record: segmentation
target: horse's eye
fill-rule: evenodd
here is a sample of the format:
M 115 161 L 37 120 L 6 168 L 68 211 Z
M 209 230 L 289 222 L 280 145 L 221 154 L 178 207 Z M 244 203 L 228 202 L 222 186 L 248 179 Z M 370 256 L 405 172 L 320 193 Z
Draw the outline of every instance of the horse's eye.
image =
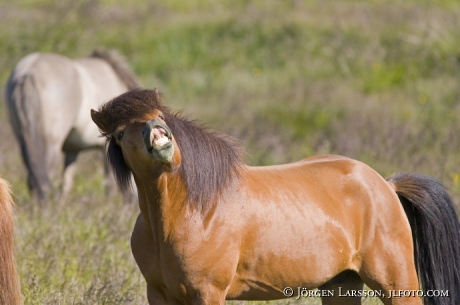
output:
M 163 115 L 161 114 L 160 113 L 159 118 L 162 119 L 164 122 L 165 119 Z
M 120 141 L 121 141 L 124 135 L 124 132 L 120 132 L 117 136 L 117 140 Z

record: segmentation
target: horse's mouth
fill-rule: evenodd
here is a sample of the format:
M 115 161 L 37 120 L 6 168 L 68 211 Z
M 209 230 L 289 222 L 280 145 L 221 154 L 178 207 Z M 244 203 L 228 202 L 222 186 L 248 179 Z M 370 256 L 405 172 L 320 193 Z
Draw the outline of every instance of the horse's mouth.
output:
M 160 147 L 166 145 L 166 144 L 171 142 L 171 136 L 167 130 L 160 126 L 155 126 L 151 131 L 150 135 L 150 139 L 153 148 L 156 147 Z
M 146 126 L 142 132 L 142 135 L 144 140 L 144 144 L 148 152 L 153 155 L 155 159 L 164 162 L 169 162 L 171 159 L 174 152 L 174 147 L 172 141 L 172 135 L 171 131 L 167 125 L 163 122 L 157 119 L 153 119 L 150 121 L 146 122 Z

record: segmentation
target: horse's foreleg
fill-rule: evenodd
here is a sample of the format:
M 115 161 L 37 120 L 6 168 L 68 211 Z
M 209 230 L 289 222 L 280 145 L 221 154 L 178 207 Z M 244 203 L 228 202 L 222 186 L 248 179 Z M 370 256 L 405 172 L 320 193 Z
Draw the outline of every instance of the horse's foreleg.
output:
M 149 286 L 147 286 L 147 296 L 149 305 L 170 305 L 164 299 L 157 291 L 153 289 Z
M 147 290 L 147 294 L 149 305 L 180 305 L 184 304 L 191 305 L 225 305 L 225 293 L 223 292 L 208 291 L 200 293 L 197 292 L 194 296 L 190 296 L 182 298 L 174 298 L 168 299 L 168 297 L 162 295 L 154 289 L 148 286 Z

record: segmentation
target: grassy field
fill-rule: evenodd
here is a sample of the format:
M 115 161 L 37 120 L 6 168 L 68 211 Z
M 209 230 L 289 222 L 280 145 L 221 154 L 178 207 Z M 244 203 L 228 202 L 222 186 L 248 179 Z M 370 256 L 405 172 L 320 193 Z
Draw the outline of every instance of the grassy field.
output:
M 157 87 L 164 93 L 166 104 L 241 140 L 247 152 L 246 163 L 260 165 L 289 162 L 320 153 L 342 154 L 366 162 L 384 176 L 400 171 L 416 171 L 437 177 L 447 185 L 456 202 L 460 202 L 460 98 L 460 2 L 452 0 L 431 1 L 425 0 L 345 0 L 341 1 L 257 0 L 252 1 L 170 0 L 149 1 L 145 0 L 81 0 L 75 1 L 29 0 L 10 1 L 0 0 L 0 82 L 3 87 L 13 67 L 26 54 L 37 51 L 61 53 L 70 57 L 84 57 L 98 46 L 120 50 L 145 88 Z M 77 184 L 67 202 L 52 202 L 40 209 L 30 202 L 25 183 L 25 174 L 7 118 L 6 108 L 3 101 L 0 108 L 0 175 L 11 182 L 17 203 L 17 256 L 26 304 L 146 304 L 145 285 L 131 255 L 129 239 L 138 210 L 137 206 L 124 206 L 120 197 L 109 201 L 103 193 L 101 156 L 93 151 L 80 157 Z M 319 299 L 311 298 L 300 301 L 278 301 L 269 304 L 320 304 Z M 376 299 L 366 299 L 366 304 L 378 304 Z M 267 302 L 247 302 L 254 305 Z

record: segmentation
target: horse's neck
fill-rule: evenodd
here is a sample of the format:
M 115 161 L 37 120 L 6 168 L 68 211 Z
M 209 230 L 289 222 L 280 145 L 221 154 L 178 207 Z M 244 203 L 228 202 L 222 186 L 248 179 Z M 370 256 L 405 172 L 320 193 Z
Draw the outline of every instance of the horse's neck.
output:
M 184 218 L 190 214 L 186 201 L 186 188 L 180 176 L 169 173 L 163 173 L 158 179 L 147 182 L 137 183 L 139 194 L 139 206 L 143 217 L 145 221 L 149 222 L 153 232 L 159 239 L 156 240 L 165 240 L 175 233 L 178 226 Z

